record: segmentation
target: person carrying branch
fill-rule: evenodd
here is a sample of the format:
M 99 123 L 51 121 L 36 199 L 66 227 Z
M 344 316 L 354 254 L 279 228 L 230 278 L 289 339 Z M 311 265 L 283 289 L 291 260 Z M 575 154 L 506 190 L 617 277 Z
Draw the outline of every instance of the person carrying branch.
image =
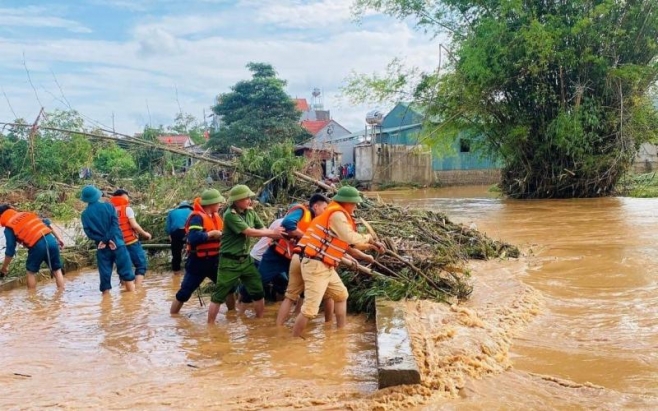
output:
M 344 186 L 339 189 L 329 205 L 322 214 L 314 218 L 298 244 L 301 260 L 301 271 L 304 282 L 304 291 L 305 297 L 301 310 L 296 319 L 293 329 L 293 336 L 297 337 L 301 335 L 309 320 L 315 317 L 318 313 L 320 304 L 325 295 L 335 301 L 334 311 L 338 328 L 345 327 L 346 318 L 348 291 L 335 269 L 348 254 L 351 260 L 358 257 L 372 263 L 373 258 L 359 251 L 375 249 L 381 252 L 385 252 L 384 244 L 375 241 L 370 234 L 361 234 L 356 231 L 356 225 L 352 217 L 357 206 L 362 200 L 359 192 L 355 187 Z
M 186 241 L 186 223 L 193 209 L 189 202 L 185 201 L 181 201 L 177 207 L 169 212 L 167 215 L 165 231 L 167 232 L 171 244 L 170 248 L 172 256 L 171 264 L 172 270 L 174 275 L 180 275 L 181 273 L 182 252 Z
M 264 287 L 273 282 L 275 293 L 284 294 L 288 283 L 288 276 L 293 250 L 297 240 L 302 237 L 303 233 L 315 216 L 320 214 L 327 206 L 329 201 L 323 194 L 315 194 L 311 196 L 308 204 L 296 204 L 289 208 L 287 213 L 281 223 L 286 232 L 285 237 L 271 243 L 271 244 L 265 252 L 258 266 L 258 270 Z M 251 296 L 246 291 L 244 287 L 240 287 L 241 302 L 246 303 L 252 302 Z
M 145 252 L 139 240 L 140 236 L 147 240 L 151 240 L 151 234 L 147 232 L 137 223 L 134 210 L 130 206 L 130 200 L 129 193 L 123 189 L 117 189 L 112 195 L 109 202 L 115 207 L 120 227 L 126 247 L 135 270 L 135 286 L 140 287 L 145 276 L 148 266 Z
M 277 325 L 283 325 L 289 314 L 294 303 L 299 304 L 300 295 L 305 291 L 299 263 L 299 256 L 294 253 L 297 241 L 302 238 L 313 219 L 323 213 L 330 200 L 322 194 L 314 194 L 310 197 L 308 206 L 301 204 L 293 205 L 288 211 L 282 223 L 288 237 L 280 240 L 266 252 L 263 262 L 267 256 L 271 268 L 264 270 L 259 269 L 265 283 L 265 274 L 272 271 L 272 267 L 278 267 L 279 272 L 285 270 L 288 277 L 287 287 L 285 291 L 285 297 L 279 309 L 276 322 Z M 324 302 L 325 318 L 328 323 L 333 317 L 333 300 L 326 298 Z
M 49 219 L 40 219 L 35 213 L 18 211 L 7 204 L 0 204 L 0 226 L 5 227 L 4 233 L 6 242 L 5 258 L 0 269 L 0 278 L 8 275 L 8 268 L 15 255 L 17 242 L 29 249 L 26 263 L 27 287 L 32 290 L 36 288 L 37 281 L 36 277 L 41 265 L 45 261 L 55 279 L 58 289 L 64 289 L 64 280 L 59 250 L 64 244 L 58 233 L 52 229 Z
M 252 198 L 256 195 L 245 185 L 236 185 L 229 192 L 229 207 L 224 214 L 224 231 L 220 251 L 220 259 L 216 287 L 211 297 L 208 313 L 208 324 L 214 323 L 219 312 L 220 306 L 231 292 L 232 289 L 242 283 L 254 302 L 254 306 L 258 319 L 264 315 L 264 292 L 260 275 L 254 264 L 253 260 L 249 255 L 249 237 L 268 237 L 276 240 L 280 239 L 284 231 L 283 227 L 273 230 L 265 228 L 261 220 L 252 207 Z
M 185 265 L 185 273 L 180 287 L 170 308 L 170 314 L 178 314 L 185 302 L 189 301 L 192 295 L 205 279 L 209 278 L 212 282 L 216 282 L 219 260 L 219 254 L 224 223 L 222 219 L 218 213 L 222 205 L 226 200 L 217 189 L 206 189 L 201 195 L 194 200 L 193 209 L 186 222 L 184 228 L 187 239 L 187 257 Z M 234 299 L 228 298 L 227 303 L 228 309 L 233 309 L 235 305 Z

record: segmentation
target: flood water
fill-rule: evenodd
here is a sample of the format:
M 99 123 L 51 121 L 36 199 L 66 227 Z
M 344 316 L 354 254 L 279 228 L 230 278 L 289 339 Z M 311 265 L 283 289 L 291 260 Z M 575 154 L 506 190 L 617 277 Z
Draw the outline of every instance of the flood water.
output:
M 313 391 L 318 397 L 335 386 L 358 393 L 371 392 L 376 388 L 374 346 L 374 325 L 361 317 L 350 317 L 347 329 L 337 332 L 318 321 L 311 324 L 305 340 L 291 338 L 289 329 L 277 329 L 273 324 L 277 306 L 267 306 L 266 320 L 253 319 L 250 315 L 220 314 L 216 326 L 205 325 L 207 307 L 201 307 L 196 295 L 183 308 L 181 316 L 171 317 L 168 310 L 180 281 L 169 274 L 152 274 L 145 279 L 146 287 L 136 293 L 120 292 L 116 278 L 112 295 L 103 300 L 98 290 L 98 273 L 88 271 L 67 275 L 67 290 L 58 293 L 53 284 L 40 284 L 35 294 L 29 294 L 23 288 L 1 293 L 0 306 L 0 409 L 12 409 L 48 407 L 121 409 L 138 408 L 186 407 L 221 404 L 231 408 L 246 408 L 237 404 L 257 398 L 260 402 L 272 393 Z M 305 398 L 299 398 L 298 403 L 304 404 Z
M 179 282 L 168 273 L 148 275 L 145 289 L 131 295 L 115 288 L 110 298 L 102 299 L 98 291 L 98 277 L 94 271 L 67 274 L 67 290 L 59 294 L 52 283 L 40 283 L 35 295 L 18 288 L 0 295 L 0 409 L 53 408 L 163 409 L 211 406 L 229 409 L 295 408 L 310 409 L 397 409 L 402 405 L 418 409 L 658 409 L 658 269 L 656 199 L 609 198 L 580 200 L 516 201 L 499 199 L 482 186 L 451 189 L 381 192 L 382 197 L 405 205 L 444 212 L 453 220 L 473 226 L 495 238 L 520 245 L 525 255 L 521 260 L 473 262 L 474 298 L 461 308 L 417 302 L 409 303 L 410 321 L 415 343 L 435 344 L 422 348 L 422 369 L 430 383 L 421 389 L 407 388 L 376 392 L 374 325 L 361 317 L 350 317 L 347 329 L 339 332 L 317 320 L 309 328 L 306 341 L 289 338 L 290 328 L 278 329 L 271 325 L 277 306 L 268 306 L 264 321 L 230 312 L 211 327 L 205 324 L 206 310 L 195 297 L 184 306 L 181 317 L 171 317 L 167 312 Z M 443 357 L 438 348 L 452 344 L 456 350 Z
M 450 404 L 456 407 L 489 409 L 497 404 L 520 409 L 529 404 L 536 408 L 620 409 L 625 408 L 655 409 L 658 405 L 658 212 L 658 199 L 617 198 L 525 201 L 502 200 L 482 187 L 465 187 L 446 190 L 422 190 L 398 193 L 380 193 L 382 197 L 405 205 L 444 212 L 455 221 L 476 227 L 491 237 L 520 245 L 526 255 L 523 264 L 512 262 L 490 262 L 476 265 L 478 272 L 487 277 L 486 286 L 496 286 L 496 277 L 510 275 L 538 291 L 542 301 L 538 314 L 514 336 L 510 351 L 513 371 L 471 385 L 460 400 Z M 584 392 L 580 389 L 557 388 L 552 384 L 540 384 L 518 371 L 544 375 L 573 382 L 577 385 L 589 384 L 603 388 Z

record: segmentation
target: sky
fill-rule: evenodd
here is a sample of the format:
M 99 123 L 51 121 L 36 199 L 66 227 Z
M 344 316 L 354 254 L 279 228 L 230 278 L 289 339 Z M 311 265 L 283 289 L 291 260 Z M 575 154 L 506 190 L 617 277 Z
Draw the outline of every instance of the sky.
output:
M 127 134 L 140 131 L 147 125 L 173 124 L 175 115 L 181 110 L 201 120 L 204 114 L 209 115 L 216 95 L 230 91 L 232 84 L 250 77 L 245 65 L 250 61 L 271 63 L 280 77 L 287 80 L 287 92 L 294 98 L 310 98 L 314 87 L 322 90 L 325 109 L 330 109 L 332 118 L 353 132 L 364 128 L 366 112 L 372 109 L 388 110 L 391 104 L 352 106 L 340 91 L 350 73 L 382 73 L 393 58 L 401 58 L 409 65 L 430 71 L 438 65 L 439 42 L 414 29 L 412 24 L 371 12 L 358 23 L 351 13 L 352 0 L 63 0 L 0 0 L 0 121 L 10 121 L 18 117 L 33 122 L 42 106 L 48 111 L 75 109 L 93 126 L 100 125 Z

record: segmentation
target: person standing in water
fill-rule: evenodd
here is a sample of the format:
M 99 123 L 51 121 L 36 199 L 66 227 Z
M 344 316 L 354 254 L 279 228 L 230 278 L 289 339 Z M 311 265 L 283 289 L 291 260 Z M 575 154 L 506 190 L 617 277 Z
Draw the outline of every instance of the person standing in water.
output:
M 171 267 L 174 275 L 180 275 L 181 273 L 182 252 L 185 245 L 186 227 L 186 223 L 193 209 L 189 202 L 183 200 L 177 207 L 169 212 L 167 216 L 165 230 L 168 234 L 171 245 L 170 249 L 172 256 Z
M 172 303 L 170 309 L 170 314 L 178 314 L 183 306 L 191 297 L 194 292 L 207 277 L 214 283 L 216 281 L 219 262 L 219 254 L 224 223 L 218 212 L 225 199 L 217 189 L 207 189 L 198 197 L 194 201 L 193 209 L 185 224 L 185 233 L 187 237 L 187 259 L 185 265 L 185 274 L 179 290 L 176 294 L 175 299 Z M 229 311 L 235 307 L 235 301 L 232 293 L 226 301 Z
M 100 279 L 100 290 L 105 296 L 111 289 L 111 277 L 114 265 L 116 265 L 117 272 L 127 291 L 135 291 L 135 276 L 132 268 L 132 264 L 120 229 L 116 210 L 111 204 L 100 201 L 103 192 L 91 184 L 83 188 L 80 199 L 87 204 L 87 208 L 82 212 L 81 221 L 85 235 L 96 243 L 97 251 L 96 256 Z
M 263 276 L 277 267 L 281 270 L 285 270 L 288 275 L 288 281 L 285 293 L 285 297 L 279 309 L 276 321 L 276 325 L 282 325 L 288 317 L 293 304 L 298 304 L 297 311 L 301 307 L 299 299 L 304 290 L 304 284 L 301 274 L 299 258 L 293 251 L 298 240 L 302 238 L 313 219 L 323 213 L 330 200 L 322 194 L 315 194 L 310 197 L 308 205 L 296 204 L 291 207 L 284 218 L 282 225 L 287 232 L 288 238 L 284 238 L 278 241 L 265 255 L 271 263 L 269 269 L 264 272 L 259 270 Z M 326 298 L 324 302 L 325 318 L 327 322 L 332 320 L 334 307 L 333 300 Z
M 359 234 L 352 216 L 357 206 L 362 200 L 357 189 L 349 186 L 344 186 L 339 189 L 329 205 L 322 214 L 313 219 L 297 246 L 300 251 L 302 277 L 304 281 L 304 291 L 305 297 L 301 310 L 296 319 L 293 329 L 293 337 L 299 337 L 309 321 L 317 315 L 321 301 L 326 296 L 333 299 L 335 303 L 335 315 L 338 328 L 345 327 L 346 318 L 348 291 L 335 269 L 347 254 L 357 258 L 365 258 L 373 262 L 372 256 L 368 256 L 359 252 L 352 252 L 351 249 L 377 249 L 382 252 L 386 250 L 382 244 L 374 241 L 370 234 Z
M 129 194 L 126 190 L 118 189 L 112 195 L 110 202 L 116 209 L 119 225 L 130 258 L 135 270 L 135 286 L 140 287 L 145 276 L 148 266 L 146 255 L 139 239 L 140 235 L 147 240 L 151 239 L 151 234 L 147 232 L 137 223 L 134 210 L 130 206 L 130 199 Z
M 46 219 L 40 219 L 36 214 L 29 212 L 19 212 L 7 204 L 0 204 L 0 226 L 6 227 L 4 231 L 6 243 L 5 257 L 0 272 L 4 278 L 8 273 L 8 268 L 15 255 L 17 242 L 29 249 L 26 264 L 27 287 L 32 290 L 36 288 L 37 280 L 36 276 L 42 263 L 45 261 L 56 281 L 57 287 L 63 290 L 65 286 L 59 249 L 64 244 L 59 234 L 50 227 L 50 221 Z
M 258 318 L 262 318 L 264 311 L 264 292 L 260 276 L 249 253 L 249 237 L 269 237 L 273 239 L 279 239 L 284 231 L 283 227 L 273 230 L 265 228 L 262 222 L 252 207 L 252 198 L 256 195 L 245 185 L 236 185 L 231 190 L 229 196 L 229 207 L 224 214 L 224 231 L 220 251 L 220 259 L 216 287 L 211 297 L 208 313 L 208 324 L 214 323 L 219 312 L 219 308 L 233 288 L 242 283 L 254 302 L 254 307 Z

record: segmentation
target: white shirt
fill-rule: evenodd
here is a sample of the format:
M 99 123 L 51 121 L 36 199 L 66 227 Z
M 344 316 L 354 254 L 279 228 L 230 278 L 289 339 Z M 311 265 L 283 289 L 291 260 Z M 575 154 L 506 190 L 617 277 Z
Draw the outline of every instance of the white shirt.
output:
M 251 257 L 260 262 L 264 253 L 271 244 L 272 239 L 268 237 L 261 237 L 257 243 L 252 247 L 250 254 Z M 283 217 L 274 221 L 269 227 L 270 230 L 274 230 L 281 226 L 283 219 Z
M 133 209 L 129 206 L 127 206 L 125 210 L 125 211 L 127 218 L 132 219 L 136 218 L 135 217 L 135 213 Z

